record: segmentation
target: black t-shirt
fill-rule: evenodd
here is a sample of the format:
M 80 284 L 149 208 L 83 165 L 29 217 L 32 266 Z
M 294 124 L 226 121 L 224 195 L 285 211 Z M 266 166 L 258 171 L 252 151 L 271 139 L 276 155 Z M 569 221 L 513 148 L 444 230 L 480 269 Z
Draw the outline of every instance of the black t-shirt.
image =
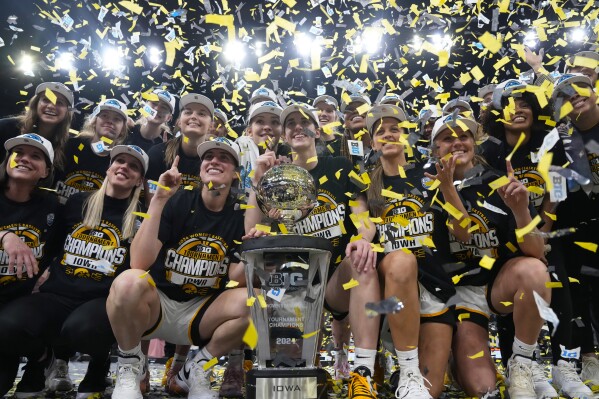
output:
M 86 192 L 98 190 L 101 186 L 106 176 L 107 171 L 110 165 L 110 157 L 108 154 L 104 156 L 97 155 L 92 149 L 90 140 L 85 138 L 75 137 L 70 137 L 67 142 L 65 148 L 65 165 L 63 171 L 59 171 L 55 177 L 54 187 L 56 190 L 61 204 L 65 204 L 68 198 L 75 193 L 80 192 Z
M 131 145 L 135 145 L 143 149 L 146 153 L 155 145 L 163 143 L 162 134 L 152 140 L 144 138 L 141 134 L 141 125 L 136 124 L 131 130 L 126 139 L 124 144 Z
M 94 228 L 85 227 L 82 223 L 84 202 L 92 193 L 76 193 L 70 197 L 63 209 L 62 214 L 58 223 L 56 240 L 62 243 L 62 250 L 50 265 L 50 278 L 40 287 L 40 291 L 57 293 L 63 296 L 79 299 L 91 299 L 99 297 L 107 297 L 112 283 L 116 276 L 129 267 L 129 240 L 124 240 L 122 234 L 123 217 L 128 206 L 128 199 L 117 199 L 105 196 L 102 216 L 99 226 Z
M 13 231 L 31 249 L 38 263 L 42 263 L 43 258 L 47 256 L 46 242 L 52 231 L 59 205 L 58 200 L 53 193 L 45 192 L 35 192 L 29 201 L 23 202 L 15 202 L 7 198 L 2 190 L 0 190 L 0 231 Z M 31 293 L 35 282 L 43 270 L 31 279 L 27 278 L 27 273 L 23 269 L 23 277 L 19 280 L 14 271 L 8 269 L 9 257 L 0 243 L 0 297 L 3 298 L 0 303 L 6 303 L 5 299 L 11 299 Z
M 420 163 L 411 168 L 406 168 L 406 177 L 396 176 L 383 176 L 383 186 L 394 193 L 402 195 L 401 199 L 384 196 L 385 204 L 381 217 L 383 222 L 377 224 L 378 241 L 387 253 L 398 250 L 408 250 L 416 256 L 419 268 L 419 280 L 431 293 L 443 300 L 447 300 L 454 294 L 455 290 L 448 277 L 440 266 L 449 259 L 448 231 L 446 224 L 447 217 L 440 206 L 430 203 L 436 192 L 427 190 L 431 183 L 430 179 L 426 178 Z M 429 238 L 433 242 L 434 248 L 430 247 Z
M 1 163 L 6 155 L 6 151 L 4 147 L 4 143 L 9 139 L 17 136 L 21 133 L 18 124 L 18 119 L 13 117 L 9 118 L 0 119 L 0 161 Z
M 199 187 L 200 183 L 199 177 L 201 160 L 197 155 L 190 157 L 185 154 L 180 144 L 178 150 L 179 161 L 178 169 L 182 176 L 182 181 L 181 186 L 184 187 L 189 185 L 195 188 Z M 161 174 L 167 170 L 172 166 L 165 163 L 165 154 L 166 148 L 169 142 L 165 142 L 153 146 L 148 152 L 149 162 L 149 166 L 146 175 L 146 180 L 158 181 Z M 153 184 L 149 183 L 149 193 L 155 193 L 157 187 Z
M 352 170 L 352 163 L 344 157 L 328 157 L 319 157 L 317 165 L 309 172 L 314 179 L 317 188 L 318 204 L 312 211 L 308 217 L 296 223 L 293 231 L 298 234 L 322 237 L 330 240 L 333 246 L 329 274 L 330 276 L 334 270 L 334 265 L 339 264 L 344 257 L 345 250 L 350 238 L 357 231 L 349 216 L 351 212 L 349 205 L 350 198 L 346 193 L 353 195 L 359 191 L 350 179 L 349 174 Z M 347 234 L 343 234 L 342 223 Z
M 342 144 L 343 141 L 341 137 L 336 137 L 330 141 L 323 141 L 317 142 L 317 150 L 318 156 L 332 156 L 334 157 L 341 156 Z
M 238 263 L 237 245 L 244 234 L 244 212 L 235 208 L 234 204 L 226 205 L 221 212 L 213 212 L 204 207 L 200 190 L 179 190 L 166 204 L 161 217 L 158 237 L 163 246 L 150 272 L 160 290 L 170 298 L 177 301 L 186 301 L 199 296 L 206 296 L 224 290 L 228 280 L 228 272 L 230 263 Z
M 590 169 L 591 186 L 588 194 L 574 181 L 568 181 L 568 187 L 567 199 L 558 205 L 556 227 L 560 228 L 569 227 L 575 227 L 582 222 L 594 219 L 599 218 L 599 151 L 594 147 L 589 144 L 592 142 L 599 143 L 599 124 L 586 131 L 576 131 L 572 134 L 579 134 L 585 147 L 586 155 Z
M 490 169 L 485 169 L 481 173 L 484 177 L 479 184 L 468 185 L 458 191 L 471 220 L 471 228 L 478 227 L 471 231 L 471 240 L 467 243 L 460 243 L 453 234 L 449 234 L 450 251 L 455 263 L 445 265 L 445 269 L 451 277 L 458 276 L 455 285 L 474 285 L 478 286 L 488 284 L 497 274 L 501 265 L 511 258 L 522 255 L 517 242 L 515 231 L 517 227 L 515 219 L 511 210 L 504 202 L 496 191 L 492 192 L 488 184 L 500 177 L 500 172 L 494 171 L 487 173 Z M 499 260 L 490 270 L 480 266 L 480 260 L 485 256 Z M 533 219 L 537 214 L 532 204 L 529 202 L 529 210 Z M 508 247 L 509 242 L 517 250 L 513 253 Z

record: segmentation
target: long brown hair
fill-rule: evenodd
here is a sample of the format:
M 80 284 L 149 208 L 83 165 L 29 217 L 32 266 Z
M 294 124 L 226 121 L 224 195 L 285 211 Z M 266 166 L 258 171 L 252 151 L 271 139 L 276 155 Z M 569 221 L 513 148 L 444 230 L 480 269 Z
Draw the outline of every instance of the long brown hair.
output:
M 383 166 L 379 158 L 374 168 L 369 174 L 371 182 L 370 185 L 366 191 L 366 196 L 370 214 L 374 217 L 379 217 L 381 216 L 385 206 L 385 200 L 381 193 L 384 188 L 383 183 Z
M 69 131 L 72 121 L 73 111 L 68 110 L 62 122 L 55 127 L 50 137 L 43 137 L 51 142 L 54 150 L 54 166 L 59 169 L 63 169 L 65 160 L 64 147 L 69 136 Z M 38 93 L 30 99 L 27 106 L 22 114 L 17 116 L 18 126 L 20 130 L 19 134 L 34 133 L 40 134 L 38 125 L 39 121 L 39 117 L 37 109 L 39 102 L 45 93 Z

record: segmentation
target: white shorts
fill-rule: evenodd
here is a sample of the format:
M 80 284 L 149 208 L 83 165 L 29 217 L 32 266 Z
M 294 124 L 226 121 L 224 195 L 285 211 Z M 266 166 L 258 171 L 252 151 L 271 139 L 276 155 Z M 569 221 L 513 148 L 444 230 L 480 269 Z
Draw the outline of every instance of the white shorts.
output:
M 469 312 L 480 314 L 488 319 L 490 317 L 491 311 L 488 305 L 486 295 L 486 286 L 456 286 L 455 288 L 459 298 L 456 304 L 456 310 L 460 311 L 460 313 Z
M 449 310 L 445 302 L 442 301 L 434 295 L 432 294 L 419 282 L 419 289 L 420 311 L 420 317 L 435 317 L 441 315 Z
M 160 338 L 170 343 L 184 345 L 200 345 L 199 338 L 199 324 L 202 315 L 205 311 L 209 302 L 214 296 L 199 297 L 183 302 L 176 301 L 168 297 L 158 289 L 157 292 L 160 300 L 161 312 L 158 323 L 142 337 L 145 341 L 147 339 Z M 195 341 L 192 337 L 196 337 Z

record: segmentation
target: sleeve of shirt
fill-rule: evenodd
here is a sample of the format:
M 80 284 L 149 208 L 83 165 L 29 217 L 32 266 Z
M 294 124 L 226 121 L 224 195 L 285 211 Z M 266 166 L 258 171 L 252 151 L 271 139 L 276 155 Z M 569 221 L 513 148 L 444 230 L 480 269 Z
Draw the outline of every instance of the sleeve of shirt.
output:
M 164 162 L 165 152 L 166 147 L 163 145 L 156 145 L 151 148 L 148 153 L 149 163 L 148 170 L 146 174 L 146 179 L 151 180 L 158 180 L 160 176 L 166 169 Z
M 174 208 L 176 208 L 177 199 L 179 198 L 178 193 L 169 199 L 164 208 L 161 217 L 158 235 L 158 239 L 164 244 L 169 241 L 170 241 L 173 224 L 174 212 Z
M 60 254 L 63 248 L 66 237 L 68 233 L 67 228 L 67 223 L 66 221 L 68 212 L 80 211 L 81 207 L 74 203 L 77 199 L 76 196 L 71 196 L 67 201 L 67 203 L 63 206 L 58 206 L 53 224 L 48 233 L 45 249 L 45 255 L 40 265 L 40 270 L 45 269 L 52 261 L 56 257 Z

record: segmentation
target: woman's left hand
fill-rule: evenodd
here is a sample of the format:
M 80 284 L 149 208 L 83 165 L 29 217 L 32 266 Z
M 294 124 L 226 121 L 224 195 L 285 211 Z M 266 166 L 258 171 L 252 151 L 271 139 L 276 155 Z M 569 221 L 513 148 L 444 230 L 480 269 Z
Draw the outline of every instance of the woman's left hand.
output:
M 509 183 L 499 188 L 498 191 L 505 204 L 511 209 L 514 214 L 528 210 L 529 200 L 529 194 L 527 189 L 514 175 L 514 170 L 509 160 L 506 160 L 506 167 Z
M 440 162 L 436 163 L 435 166 L 437 174 L 435 175 L 425 172 L 425 176 L 431 179 L 440 181 L 440 185 L 441 191 L 454 186 L 454 180 L 453 182 L 456 161 L 452 155 L 449 159 L 440 159 Z
M 35 257 L 31 249 L 14 233 L 10 232 L 2 237 L 2 244 L 4 252 L 8 254 L 9 260 L 8 264 L 9 270 L 14 270 L 18 278 L 22 278 L 23 267 L 25 267 L 28 277 L 31 278 L 39 272 L 37 259 Z

